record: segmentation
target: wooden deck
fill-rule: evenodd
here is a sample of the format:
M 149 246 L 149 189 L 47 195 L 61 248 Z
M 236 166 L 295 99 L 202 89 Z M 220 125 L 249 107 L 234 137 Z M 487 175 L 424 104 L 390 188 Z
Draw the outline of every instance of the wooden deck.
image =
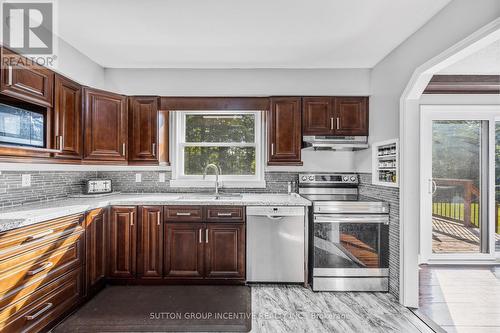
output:
M 466 227 L 461 223 L 449 220 L 433 217 L 432 235 L 433 239 L 432 245 L 433 253 L 455 253 L 476 252 L 480 252 L 480 247 L 479 228 L 475 227 Z M 496 239 L 496 250 L 500 252 L 500 235 L 495 233 Z

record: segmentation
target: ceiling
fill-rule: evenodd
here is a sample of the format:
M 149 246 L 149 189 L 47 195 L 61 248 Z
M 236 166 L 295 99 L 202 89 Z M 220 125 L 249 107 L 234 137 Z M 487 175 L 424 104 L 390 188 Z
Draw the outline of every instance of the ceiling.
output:
M 438 73 L 440 74 L 475 75 L 500 75 L 500 39 L 499 41 L 494 42 L 486 47 L 481 49 L 456 63 L 449 66 Z
M 150 0 L 146 1 L 130 0 L 65 0 L 58 2 L 58 14 L 59 35 L 67 42 L 102 66 L 110 68 L 371 68 L 445 6 L 450 0 L 254 0 Z

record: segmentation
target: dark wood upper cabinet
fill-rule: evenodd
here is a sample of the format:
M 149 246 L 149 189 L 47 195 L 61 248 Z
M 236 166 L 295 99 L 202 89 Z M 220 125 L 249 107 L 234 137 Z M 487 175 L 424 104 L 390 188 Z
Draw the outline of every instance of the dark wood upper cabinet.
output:
M 33 65 L 31 61 L 5 48 L 2 48 L 2 70 L 0 84 L 0 92 L 6 95 L 43 106 L 53 107 L 53 95 L 54 73 L 50 70 L 41 66 Z
M 271 105 L 268 122 L 268 165 L 302 165 L 301 156 L 301 141 L 302 136 L 301 129 L 301 97 L 273 97 L 271 100 Z
M 54 146 L 58 149 L 63 151 L 54 155 L 58 158 L 81 159 L 82 155 L 82 123 L 81 121 L 82 113 L 81 86 L 78 84 L 60 75 L 55 75 L 55 82 L 54 122 Z
M 145 279 L 161 279 L 163 275 L 163 206 L 139 206 L 139 216 L 137 265 L 138 277 Z
M 204 243 L 203 239 L 204 235 L 204 223 L 186 222 L 188 223 L 166 223 L 164 227 L 165 233 L 164 277 L 170 279 L 193 278 L 202 279 L 204 275 L 204 264 L 203 255 Z
M 134 164 L 158 164 L 158 97 L 129 97 L 129 163 Z
M 126 100 L 125 96 L 104 91 L 88 88 L 84 88 L 84 161 L 91 162 L 113 162 L 116 164 L 123 164 L 127 162 L 128 126 L 128 120 Z
M 137 246 L 136 210 L 136 206 L 115 206 L 111 207 L 109 229 L 109 277 L 120 279 L 128 279 L 135 278 L 136 274 L 136 244 Z
M 107 273 L 107 240 L 108 212 L 106 208 L 101 208 L 90 211 L 86 214 L 85 221 L 86 263 L 85 277 L 86 293 L 86 297 L 91 297 L 105 286 L 105 280 Z
M 245 279 L 245 225 L 242 223 L 206 223 L 205 254 L 205 274 L 206 278 L 217 279 Z
M 302 106 L 303 111 L 302 113 L 303 135 L 333 135 L 334 128 L 333 101 L 333 97 L 303 97 Z
M 335 128 L 334 135 L 359 136 L 367 136 L 369 132 L 369 128 L 368 97 L 335 97 L 335 107 L 334 112 Z

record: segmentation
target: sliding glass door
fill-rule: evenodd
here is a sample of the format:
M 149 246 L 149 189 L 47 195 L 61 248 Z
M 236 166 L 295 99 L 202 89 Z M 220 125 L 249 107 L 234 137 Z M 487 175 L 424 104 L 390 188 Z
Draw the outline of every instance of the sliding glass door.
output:
M 496 240 L 498 236 L 498 218 L 500 203 L 500 162 L 498 176 L 496 178 L 495 157 L 496 149 L 500 154 L 500 122 L 495 122 L 495 116 L 500 116 L 500 112 L 495 113 L 490 107 L 478 106 L 426 106 L 422 108 L 421 125 L 421 192 L 421 261 L 426 262 L 442 260 L 488 260 L 494 257 Z M 495 187 L 498 178 L 498 205 Z M 498 147 L 494 140 L 498 135 Z

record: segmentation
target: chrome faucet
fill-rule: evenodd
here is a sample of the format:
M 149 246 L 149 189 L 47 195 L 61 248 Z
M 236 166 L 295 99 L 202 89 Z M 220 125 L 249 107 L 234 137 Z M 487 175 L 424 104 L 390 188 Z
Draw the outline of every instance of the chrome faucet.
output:
M 221 174 L 221 170 L 220 169 L 216 164 L 211 163 L 207 165 L 206 164 L 203 175 L 203 179 L 205 179 L 207 174 L 207 170 L 212 167 L 215 171 L 215 178 L 216 176 L 215 185 L 215 195 L 218 195 L 219 193 L 219 175 Z

